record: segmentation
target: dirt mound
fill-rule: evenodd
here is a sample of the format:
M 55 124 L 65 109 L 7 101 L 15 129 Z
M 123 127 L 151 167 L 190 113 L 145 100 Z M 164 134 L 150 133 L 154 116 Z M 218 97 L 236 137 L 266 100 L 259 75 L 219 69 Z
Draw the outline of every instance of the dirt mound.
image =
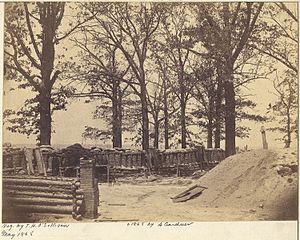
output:
M 185 203 L 190 204 L 200 205 L 204 207 L 222 207 L 249 209 L 252 211 L 273 211 L 274 215 L 274 219 L 297 219 L 297 173 L 298 167 L 296 150 L 286 149 L 280 150 L 255 150 L 235 155 L 225 159 L 217 166 L 199 179 L 198 184 L 208 188 L 198 197 Z

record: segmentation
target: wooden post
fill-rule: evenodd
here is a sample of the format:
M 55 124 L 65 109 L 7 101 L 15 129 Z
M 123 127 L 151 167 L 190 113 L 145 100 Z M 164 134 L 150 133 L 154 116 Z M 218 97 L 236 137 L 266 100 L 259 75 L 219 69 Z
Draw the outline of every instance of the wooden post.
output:
M 49 145 L 42 145 L 41 144 L 40 149 L 42 156 L 46 171 L 48 174 L 52 174 L 52 158 L 50 156 L 51 152 L 52 154 L 53 148 Z
M 83 217 L 93 219 L 98 217 L 98 212 L 99 194 L 98 185 L 97 181 L 95 177 L 95 160 L 86 160 L 82 158 L 80 160 L 80 188 L 82 189 L 84 198 L 82 208 L 82 213 Z
M 203 164 L 205 162 L 207 166 L 207 168 L 210 168 L 210 166 L 207 156 L 206 151 L 204 146 L 202 146 L 202 152 L 203 160 Z
M 268 144 L 266 138 L 266 131 L 264 127 L 265 126 L 262 126 L 260 132 L 261 130 L 262 137 L 263 149 L 268 149 Z
M 116 164 L 117 167 L 120 167 L 122 165 L 121 162 L 121 153 L 117 152 L 115 156 Z
M 27 172 L 27 170 L 26 159 L 24 151 L 23 150 L 20 152 L 20 156 L 19 156 L 21 160 L 21 164 L 22 168 L 26 174 Z
M 37 164 L 39 174 L 42 175 L 47 176 L 45 165 L 40 148 L 36 148 L 34 151 Z
M 12 156 L 13 171 L 14 175 L 15 174 L 17 173 L 16 166 L 17 168 L 16 164 L 17 166 L 16 161 L 17 160 L 16 157 L 19 157 L 17 155 L 13 153 Z
M 133 161 L 132 156 L 134 156 L 130 153 L 129 155 L 128 153 L 128 167 L 131 168 L 132 168 L 133 164 Z
M 181 158 L 180 154 L 181 156 L 181 153 L 177 153 L 176 155 L 177 159 L 177 177 L 180 177 L 180 168 L 179 167 Z
M 29 175 L 34 174 L 33 161 L 34 154 L 34 150 L 33 149 L 25 148 L 24 149 L 25 159 L 27 167 L 27 174 Z

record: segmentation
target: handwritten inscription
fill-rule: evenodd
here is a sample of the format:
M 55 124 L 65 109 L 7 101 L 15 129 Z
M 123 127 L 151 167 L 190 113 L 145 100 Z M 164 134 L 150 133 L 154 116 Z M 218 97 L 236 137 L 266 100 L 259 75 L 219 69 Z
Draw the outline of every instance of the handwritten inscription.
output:
M 2 224 L 1 229 L 1 237 L 3 237 L 7 239 L 13 239 L 30 237 L 34 236 L 34 232 L 38 229 L 43 229 L 47 228 L 56 229 L 60 228 L 61 229 L 65 229 L 69 227 L 69 224 L 51 223 L 31 223 L 33 224 L 27 223 L 23 223 L 25 224 Z
M 192 222 L 129 222 L 128 221 L 127 226 L 134 227 L 150 227 L 148 228 L 155 227 L 185 227 L 190 226 L 194 223 Z

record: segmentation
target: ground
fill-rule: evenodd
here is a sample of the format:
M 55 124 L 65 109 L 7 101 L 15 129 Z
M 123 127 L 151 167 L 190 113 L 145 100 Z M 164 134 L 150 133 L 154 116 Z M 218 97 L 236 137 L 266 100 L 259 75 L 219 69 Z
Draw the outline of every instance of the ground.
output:
M 100 196 L 99 217 L 93 220 L 83 220 L 89 222 L 118 221 L 228 221 L 277 220 L 296 220 L 298 216 L 298 192 L 297 177 L 298 165 L 295 149 L 284 149 L 280 150 L 257 150 L 246 152 L 227 158 L 209 172 L 183 178 L 172 177 L 166 178 L 156 176 L 122 179 L 113 184 L 99 183 Z M 195 184 L 207 187 L 201 195 L 185 202 L 173 203 L 171 198 Z M 37 214 L 31 214 L 28 221 L 41 222 L 77 222 L 68 216 Z

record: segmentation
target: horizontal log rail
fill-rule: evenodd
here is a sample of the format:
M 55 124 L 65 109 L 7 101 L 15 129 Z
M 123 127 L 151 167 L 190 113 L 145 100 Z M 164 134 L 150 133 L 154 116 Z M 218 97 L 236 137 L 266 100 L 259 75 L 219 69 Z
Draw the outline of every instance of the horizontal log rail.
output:
M 20 211 L 29 212 L 45 213 L 64 214 L 71 214 L 75 213 L 76 209 L 73 208 L 73 206 L 49 206 L 35 205 L 25 204 L 27 205 L 20 204 L 16 204 L 14 207 L 18 209 L 20 209 Z M 78 216 L 77 214 L 75 218 Z
M 17 196 L 27 197 L 25 196 L 32 197 L 41 197 L 50 198 L 67 199 L 74 199 L 74 194 L 73 196 L 72 192 L 66 193 L 65 191 L 64 193 L 52 191 L 53 192 L 43 192 L 23 191 L 9 190 L 5 192 L 9 195 L 7 196 L 14 196 L 19 197 Z M 79 195 L 77 192 L 78 195 L 75 196 L 76 199 L 83 199 L 83 195 Z
M 42 205 L 67 205 L 72 206 L 73 204 L 73 200 L 71 199 L 53 199 L 37 197 L 33 198 L 27 195 L 26 197 L 18 196 L 8 197 L 7 199 L 10 203 L 15 204 L 13 203 L 20 204 L 25 204 Z
M 61 186 L 70 187 L 74 184 L 72 182 L 62 181 L 49 180 L 45 180 L 41 181 L 41 179 L 28 179 L 24 178 L 24 179 L 3 178 L 3 184 L 14 184 L 27 185 L 29 184 L 39 186 Z
M 4 183 L 3 185 L 3 189 L 5 189 L 7 187 L 8 189 L 20 191 L 24 190 L 25 191 L 34 191 L 43 192 L 56 193 L 54 192 L 61 193 L 70 193 L 74 192 L 74 189 L 70 188 L 59 187 L 47 186 L 37 186 L 19 185 L 13 185 Z

